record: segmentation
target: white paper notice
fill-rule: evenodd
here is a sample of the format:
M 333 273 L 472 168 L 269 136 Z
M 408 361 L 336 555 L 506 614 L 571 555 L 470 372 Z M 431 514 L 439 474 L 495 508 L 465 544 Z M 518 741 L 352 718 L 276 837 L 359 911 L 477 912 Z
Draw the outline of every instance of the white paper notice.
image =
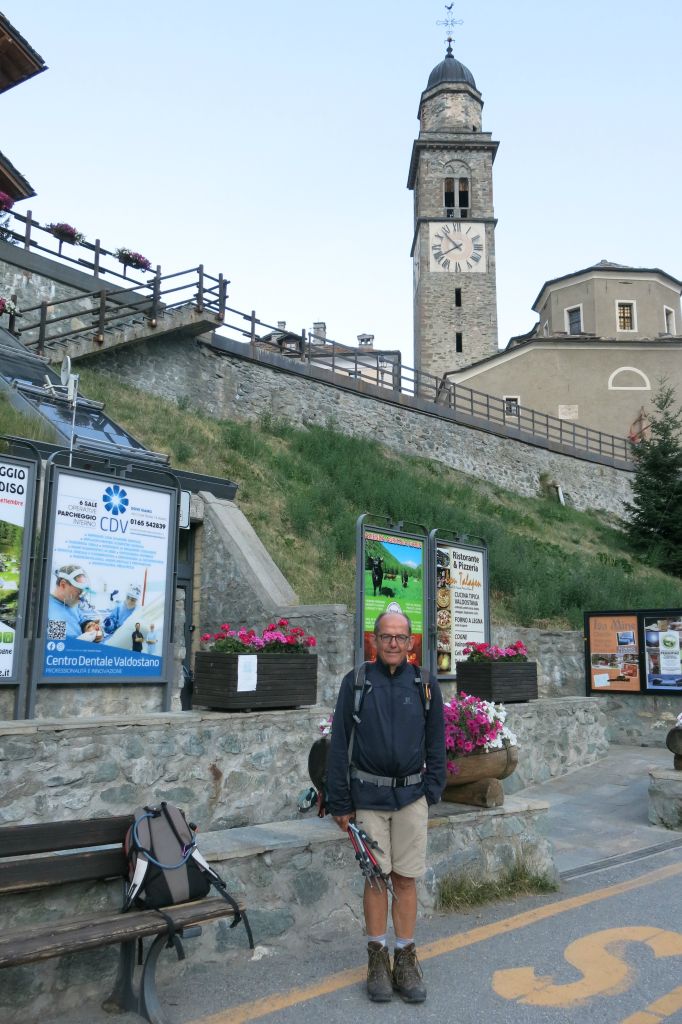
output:
M 257 655 L 238 655 L 238 667 L 237 692 L 242 692 L 255 691 L 257 687 Z
M 608 673 L 594 673 L 593 684 L 594 688 L 603 687 L 608 686 L 610 682 L 610 678 Z

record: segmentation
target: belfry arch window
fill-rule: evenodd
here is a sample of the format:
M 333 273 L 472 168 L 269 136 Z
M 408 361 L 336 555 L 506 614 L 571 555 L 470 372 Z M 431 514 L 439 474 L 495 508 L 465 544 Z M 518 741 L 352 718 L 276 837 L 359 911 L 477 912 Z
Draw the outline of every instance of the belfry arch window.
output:
M 443 204 L 447 218 L 463 219 L 469 217 L 470 201 L 470 182 L 467 176 L 449 176 L 443 179 Z
M 455 179 L 452 177 L 448 177 L 444 179 L 444 204 L 446 216 L 450 218 L 454 217 L 455 213 Z
M 458 180 L 458 204 L 460 208 L 460 217 L 463 218 L 468 217 L 469 213 L 470 200 L 469 181 L 468 177 L 460 177 Z

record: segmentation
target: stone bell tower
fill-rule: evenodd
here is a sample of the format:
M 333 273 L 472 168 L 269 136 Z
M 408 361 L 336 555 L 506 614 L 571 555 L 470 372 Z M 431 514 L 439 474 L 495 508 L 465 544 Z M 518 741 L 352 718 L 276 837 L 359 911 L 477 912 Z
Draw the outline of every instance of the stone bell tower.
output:
M 414 190 L 414 231 L 412 251 L 414 274 L 414 342 L 416 370 L 439 377 L 447 371 L 464 367 L 498 352 L 492 168 L 498 145 L 482 128 L 483 101 L 470 71 L 454 57 L 450 38 L 445 58 L 432 70 L 419 104 L 420 132 L 413 145 L 407 188 Z

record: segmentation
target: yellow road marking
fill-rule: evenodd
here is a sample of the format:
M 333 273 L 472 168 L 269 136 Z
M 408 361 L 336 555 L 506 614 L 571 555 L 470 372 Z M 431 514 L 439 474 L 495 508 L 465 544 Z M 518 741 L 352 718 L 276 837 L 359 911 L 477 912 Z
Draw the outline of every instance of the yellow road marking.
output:
M 650 1004 L 645 1010 L 636 1013 L 623 1020 L 620 1024 L 660 1024 L 682 1008 L 682 986 L 679 986 L 664 996 Z
M 682 873 L 682 863 L 667 866 L 630 880 L 541 907 L 536 908 L 487 925 L 482 926 L 419 947 L 419 956 L 422 961 L 482 942 L 499 935 L 506 934 L 575 909 L 659 882 Z M 335 992 L 364 980 L 367 968 L 363 966 L 331 975 L 314 985 L 299 987 L 236 1006 L 196 1020 L 190 1024 L 245 1024 L 274 1012 Z M 652 1024 L 643 1020 L 640 1024 Z
M 537 976 L 531 966 L 495 971 L 492 981 L 493 990 L 504 998 L 528 1005 L 555 1007 L 573 1005 L 598 995 L 612 995 L 626 991 L 631 985 L 632 969 L 619 955 L 625 942 L 640 942 L 649 945 L 656 958 L 682 955 L 682 934 L 649 926 L 613 928 L 591 933 L 569 944 L 564 951 L 564 959 L 583 975 L 579 981 L 562 984 L 554 984 L 552 976 Z M 611 954 L 608 947 L 617 945 L 621 947 Z

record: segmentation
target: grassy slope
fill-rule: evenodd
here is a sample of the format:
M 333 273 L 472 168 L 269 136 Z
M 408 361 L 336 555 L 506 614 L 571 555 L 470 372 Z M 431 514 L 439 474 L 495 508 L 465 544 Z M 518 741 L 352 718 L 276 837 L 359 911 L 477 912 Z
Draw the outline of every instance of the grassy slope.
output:
M 407 458 L 368 441 L 347 437 L 324 427 L 301 430 L 279 422 L 241 423 L 215 420 L 135 390 L 91 369 L 81 369 L 81 386 L 86 396 L 105 401 L 108 413 L 152 449 L 170 453 L 173 466 L 231 479 L 239 484 L 238 503 L 303 602 L 354 602 L 354 545 L 356 516 L 368 511 L 486 539 L 489 545 L 493 620 L 502 623 L 580 628 L 585 609 L 681 606 L 682 582 L 651 569 L 630 555 L 625 537 L 614 520 L 600 514 L 576 512 L 546 498 L 523 498 L 427 460 Z M 0 431 L 7 431 L 0 417 Z

